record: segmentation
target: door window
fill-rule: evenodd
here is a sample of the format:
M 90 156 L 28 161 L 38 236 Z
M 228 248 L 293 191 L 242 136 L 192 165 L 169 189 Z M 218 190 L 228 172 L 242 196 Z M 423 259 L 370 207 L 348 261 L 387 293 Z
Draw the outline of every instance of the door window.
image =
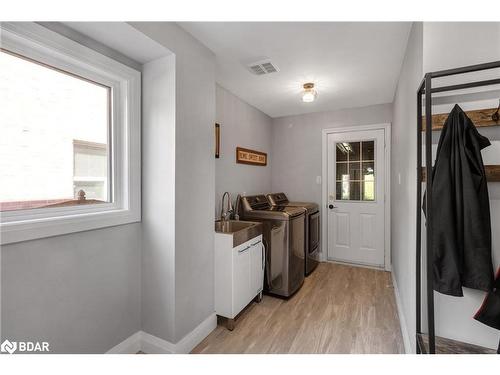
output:
M 361 201 L 375 201 L 375 140 L 368 141 L 348 142 L 342 142 L 336 143 L 336 200 Z

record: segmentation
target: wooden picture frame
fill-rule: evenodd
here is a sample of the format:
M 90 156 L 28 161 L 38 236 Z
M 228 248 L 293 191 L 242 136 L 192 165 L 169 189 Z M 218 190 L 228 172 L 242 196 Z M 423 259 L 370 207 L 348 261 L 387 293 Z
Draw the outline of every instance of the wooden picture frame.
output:
M 236 147 L 236 162 L 240 164 L 244 164 L 260 166 L 267 166 L 267 153 L 240 147 Z
M 220 158 L 220 124 L 216 123 L 215 124 L 215 158 Z

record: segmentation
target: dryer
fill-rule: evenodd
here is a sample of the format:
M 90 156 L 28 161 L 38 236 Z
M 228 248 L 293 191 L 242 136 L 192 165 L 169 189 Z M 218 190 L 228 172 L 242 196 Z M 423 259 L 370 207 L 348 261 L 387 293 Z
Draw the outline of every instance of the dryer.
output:
M 306 212 L 305 223 L 305 263 L 304 272 L 306 276 L 312 273 L 319 263 L 320 241 L 320 216 L 318 204 L 311 202 L 290 202 L 285 193 L 281 192 L 277 193 L 268 194 L 267 197 L 270 204 L 275 207 L 299 207 L 304 208 Z

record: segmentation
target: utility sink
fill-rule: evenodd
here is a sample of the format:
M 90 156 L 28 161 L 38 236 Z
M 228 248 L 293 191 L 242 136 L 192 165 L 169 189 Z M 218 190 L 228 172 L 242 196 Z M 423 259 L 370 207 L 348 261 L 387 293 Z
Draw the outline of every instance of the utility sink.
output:
M 225 221 L 219 220 L 215 222 L 215 232 L 228 235 L 232 235 L 233 239 L 233 248 L 245 242 L 262 234 L 262 224 L 258 222 L 245 221 L 233 220 L 227 220 Z

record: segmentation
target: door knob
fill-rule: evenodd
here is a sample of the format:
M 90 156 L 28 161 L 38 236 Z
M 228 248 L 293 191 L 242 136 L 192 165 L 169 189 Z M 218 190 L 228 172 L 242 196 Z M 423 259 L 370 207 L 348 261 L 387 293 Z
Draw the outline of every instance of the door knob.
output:
M 329 206 L 329 210 L 330 209 L 338 208 L 332 204 L 329 204 L 328 208 Z

